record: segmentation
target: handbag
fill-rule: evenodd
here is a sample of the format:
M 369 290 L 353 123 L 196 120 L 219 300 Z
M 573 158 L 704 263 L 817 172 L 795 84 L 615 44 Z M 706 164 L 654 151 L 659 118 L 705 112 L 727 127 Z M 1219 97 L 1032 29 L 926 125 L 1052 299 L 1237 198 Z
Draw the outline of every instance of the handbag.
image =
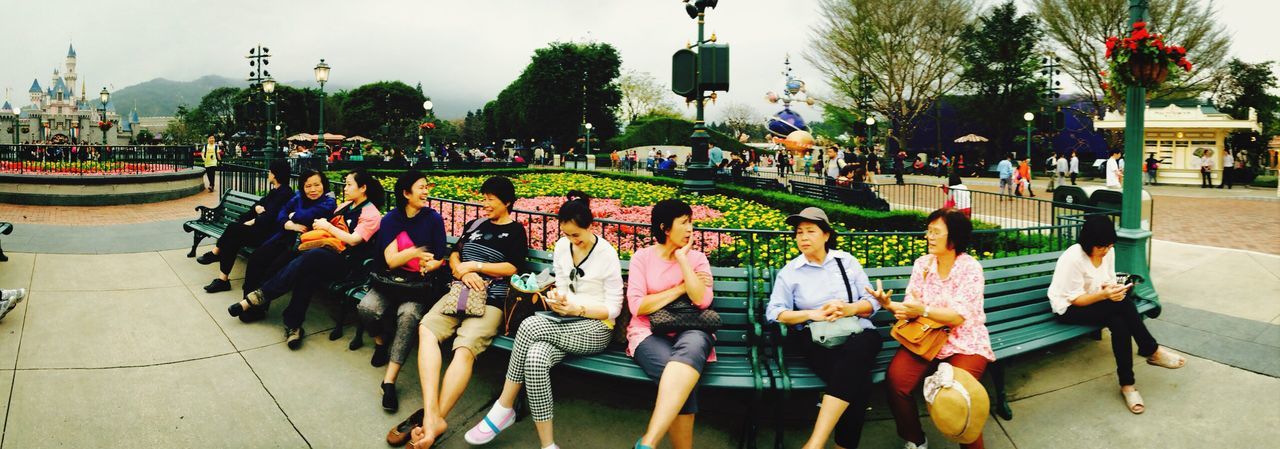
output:
M 396 269 L 377 271 L 369 273 L 369 282 L 370 286 L 386 296 L 402 299 L 414 300 L 427 295 L 431 283 L 428 277 L 420 273 Z
M 485 314 L 487 294 L 487 288 L 491 282 L 486 280 L 482 289 L 473 289 L 460 281 L 455 281 L 450 284 L 448 292 L 440 299 L 441 304 L 441 312 L 446 315 L 456 317 L 479 317 Z
M 911 320 L 898 320 L 891 329 L 891 336 L 900 343 L 903 347 L 927 360 L 933 360 L 947 341 L 950 329 L 945 325 L 932 319 L 923 316 L 919 316 Z M 929 272 L 925 271 L 922 280 L 927 278 Z
M 846 317 L 831 321 L 816 321 L 808 324 L 811 340 L 816 344 L 829 349 L 837 347 L 846 342 L 851 335 L 860 333 L 863 329 L 857 317 Z M 846 289 L 848 302 L 853 303 L 852 289 L 846 272 L 840 259 L 836 258 Z
M 549 271 L 545 270 L 539 274 L 528 273 L 521 275 L 513 275 L 511 281 L 511 288 L 508 295 L 503 304 L 504 320 L 503 335 L 509 337 L 515 336 L 521 323 L 526 319 L 534 314 L 550 310 L 546 303 L 543 293 L 552 286 L 554 282 L 543 282 L 551 280 L 545 276 Z
M 692 303 L 687 294 L 682 296 L 649 315 L 652 332 L 658 334 L 676 333 L 691 330 L 699 330 L 712 334 L 721 327 L 721 317 L 716 311 L 709 309 L 702 309 Z
M 346 243 L 327 230 L 313 230 L 300 234 L 298 249 L 300 252 L 318 248 L 328 248 L 340 253 L 346 249 Z M 350 232 L 342 216 L 338 215 L 330 219 L 331 224 L 345 232 Z

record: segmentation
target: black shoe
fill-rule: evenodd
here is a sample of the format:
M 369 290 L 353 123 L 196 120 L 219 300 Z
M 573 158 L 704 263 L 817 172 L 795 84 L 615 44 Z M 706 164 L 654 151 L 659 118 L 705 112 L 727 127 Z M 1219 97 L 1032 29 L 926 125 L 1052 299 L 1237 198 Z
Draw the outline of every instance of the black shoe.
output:
M 229 280 L 215 279 L 210 283 L 203 288 L 208 293 L 215 293 L 219 292 L 230 291 L 231 289 Z
M 292 350 L 298 350 L 302 345 L 303 331 L 301 327 L 296 328 L 286 328 L 286 342 L 288 347 Z
M 208 265 L 214 263 L 218 261 L 218 255 L 214 254 L 214 253 L 210 251 L 204 253 L 195 260 L 202 265 Z
M 384 410 L 390 413 L 395 413 L 398 409 L 398 397 L 394 383 L 382 383 L 381 388 L 383 392 L 382 403 Z
M 381 345 L 375 344 L 374 352 L 370 362 L 372 366 L 377 367 L 385 366 L 389 361 L 389 352 L 388 345 Z
M 228 307 L 228 311 L 229 315 L 233 317 L 237 317 L 241 315 L 245 311 L 240 302 L 237 302 L 232 304 L 232 305 Z
M 237 317 L 244 323 L 250 323 L 262 320 L 266 317 L 266 312 L 264 309 L 252 308 L 251 309 L 245 310 Z

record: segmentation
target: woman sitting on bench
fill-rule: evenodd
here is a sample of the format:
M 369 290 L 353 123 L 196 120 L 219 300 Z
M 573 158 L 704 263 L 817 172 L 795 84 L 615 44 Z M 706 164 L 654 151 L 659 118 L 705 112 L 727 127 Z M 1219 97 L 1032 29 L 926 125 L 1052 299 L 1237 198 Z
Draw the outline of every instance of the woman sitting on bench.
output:
M 411 448 L 427 448 L 447 430 L 446 417 L 466 389 L 475 359 L 490 346 L 503 321 L 502 301 L 508 296 L 510 279 L 523 265 L 528 249 L 526 228 L 510 214 L 516 200 L 514 184 L 507 177 L 493 176 L 484 181 L 479 190 L 483 197 L 482 216 L 465 224 L 448 262 L 454 278 L 473 289 L 488 289 L 487 302 L 482 316 L 456 316 L 444 313 L 443 301 L 437 303 L 421 317 L 421 325 L 416 326 L 418 337 L 418 364 L 424 407 L 423 426 L 411 429 Z M 441 343 L 451 338 L 453 356 L 442 379 L 440 372 L 442 362 Z
M 915 261 L 903 302 L 891 302 L 889 293 L 878 291 L 871 292 L 884 308 L 894 313 L 895 318 L 910 320 L 923 317 L 947 326 L 950 330 L 946 341 L 931 361 L 903 347 L 898 350 L 889 365 L 886 375 L 889 386 L 889 405 L 896 422 L 898 435 L 906 441 L 904 449 L 922 449 L 928 446 L 921 424 L 916 400 L 912 395 L 919 387 L 926 375 L 934 371 L 941 361 L 968 372 L 976 379 L 980 379 L 988 363 L 995 360 L 985 322 L 983 269 L 979 262 L 966 253 L 972 232 L 972 223 L 961 211 L 948 208 L 936 210 L 927 217 L 926 241 L 928 253 Z M 980 434 L 975 441 L 961 447 L 981 449 L 984 445 Z
M 262 305 L 264 313 L 270 302 L 290 291 L 294 292 L 288 305 L 282 313 L 287 346 L 294 350 L 301 348 L 304 333 L 302 326 L 313 295 L 317 289 L 335 280 L 343 279 L 366 260 L 374 256 L 373 245 L 363 244 L 373 237 L 380 225 L 381 215 L 380 208 L 384 202 L 384 194 L 381 184 L 372 176 L 361 169 L 345 175 L 344 201 L 334 212 L 334 217 L 340 217 L 347 230 L 338 227 L 329 221 L 317 218 L 311 224 L 311 229 L 326 231 L 331 237 L 328 242 L 319 241 L 303 244 L 299 249 L 314 246 L 303 251 L 287 265 L 269 279 L 257 290 L 248 293 L 245 301 L 231 305 L 228 310 L 231 316 L 237 316 L 244 311 L 244 305 Z
M 207 293 L 213 293 L 231 290 L 229 277 L 240 250 L 246 246 L 257 247 L 278 230 L 283 223 L 276 221 L 279 213 L 284 206 L 294 195 L 293 189 L 289 186 L 291 170 L 287 160 L 276 160 L 271 163 L 268 172 L 268 184 L 272 189 L 233 223 L 226 228 L 213 249 L 197 258 L 198 263 L 206 265 L 218 262 L 220 266 L 220 275 L 203 288 Z
M 682 298 L 686 298 L 699 308 L 706 309 L 711 306 L 713 295 L 711 271 L 708 259 L 703 253 L 691 249 L 693 244 L 692 208 L 678 199 L 667 199 L 654 204 L 652 211 L 652 232 L 657 244 L 638 250 L 631 258 L 627 291 L 627 303 L 632 316 L 627 329 L 627 352 L 651 379 L 659 384 L 655 406 L 645 433 L 635 444 L 635 449 L 650 449 L 657 447 L 664 435 L 670 431 L 672 447 L 676 449 L 692 449 L 694 418 L 697 408 L 697 384 L 706 363 L 715 361 L 712 336 L 703 330 L 691 330 L 665 335 L 653 334 L 649 315 Z
M 856 258 L 847 252 L 836 250 L 836 236 L 824 211 L 816 207 L 810 207 L 786 219 L 795 231 L 794 238 L 801 255 L 787 263 L 778 273 L 766 312 L 768 321 L 800 329 L 788 343 L 804 354 L 810 366 L 827 385 L 820 411 L 812 433 L 804 449 L 819 449 L 824 448 L 834 429 L 837 448 L 854 448 L 858 446 L 872 384 L 871 372 L 882 343 L 881 338 L 868 317 L 881 307 L 869 292 L 871 284 Z M 833 323 L 842 319 L 848 319 L 841 324 L 852 324 L 851 332 L 842 332 L 843 342 L 829 345 L 817 343 L 812 336 L 811 323 Z
M 242 322 L 251 322 L 265 317 L 265 304 L 249 302 L 248 293 L 258 290 L 266 280 L 281 270 L 297 256 L 297 241 L 300 234 L 311 230 L 310 226 L 318 219 L 327 220 L 332 217 L 336 204 L 334 198 L 329 193 L 328 180 L 322 172 L 308 169 L 300 177 L 302 188 L 281 210 L 277 217 L 281 227 L 251 254 L 247 262 L 244 282 L 242 288 L 245 299 L 239 302 L 241 312 L 237 315 Z
M 1135 380 L 1132 364 L 1132 341 L 1137 343 L 1139 355 L 1146 357 L 1149 364 L 1171 369 L 1181 368 L 1186 359 L 1160 346 L 1147 329 L 1133 301 L 1128 294 L 1133 285 L 1117 282 L 1113 248 L 1117 238 L 1113 223 L 1105 216 L 1093 215 L 1086 218 L 1076 244 L 1066 249 L 1058 259 L 1048 294 L 1053 311 L 1066 323 L 1108 327 L 1111 332 L 1111 343 L 1122 395 L 1130 412 L 1140 414 L 1145 410 L 1142 398 L 1134 386 Z
M 528 402 L 542 448 L 557 448 L 553 434 L 553 401 L 549 370 L 568 354 L 587 355 L 602 352 L 611 341 L 614 320 L 620 312 L 623 300 L 623 283 L 617 251 L 609 242 L 590 231 L 594 220 L 587 195 L 579 191 L 570 191 L 567 200 L 557 212 L 560 229 L 564 236 L 556 242 L 553 257 L 556 285 L 545 297 L 555 315 L 534 314 L 519 324 L 502 393 L 487 415 L 465 435 L 465 440 L 472 445 L 486 444 L 515 421 L 516 414 L 513 408 L 521 388 L 527 388 Z

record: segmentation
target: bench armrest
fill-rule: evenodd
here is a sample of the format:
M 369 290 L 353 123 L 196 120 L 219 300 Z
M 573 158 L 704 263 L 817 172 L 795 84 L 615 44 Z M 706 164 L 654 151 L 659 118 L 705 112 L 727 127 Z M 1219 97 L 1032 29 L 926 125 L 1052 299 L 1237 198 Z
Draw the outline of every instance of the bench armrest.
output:
M 208 222 L 214 222 L 219 221 L 222 217 L 224 208 L 220 205 L 214 208 L 210 208 L 206 206 L 201 205 L 196 207 L 195 210 L 200 213 L 199 221 Z

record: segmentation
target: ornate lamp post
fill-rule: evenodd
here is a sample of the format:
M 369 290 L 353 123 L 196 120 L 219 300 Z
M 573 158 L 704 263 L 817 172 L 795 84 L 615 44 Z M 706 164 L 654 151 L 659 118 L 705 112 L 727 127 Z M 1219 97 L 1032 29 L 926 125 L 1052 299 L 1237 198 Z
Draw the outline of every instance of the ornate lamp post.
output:
M 1140 86 L 1128 86 L 1126 94 L 1126 118 L 1124 138 L 1124 157 L 1131 162 L 1126 165 L 1123 181 L 1120 226 L 1117 232 L 1116 255 L 1116 270 L 1141 275 L 1147 281 L 1134 287 L 1134 292 L 1145 297 L 1158 298 L 1150 275 L 1147 250 L 1151 232 L 1141 229 L 1142 175 L 1142 155 L 1144 143 L 1145 109 L 1145 99 L 1146 89 Z M 1129 24 L 1144 21 L 1148 12 L 1148 0 L 1129 0 Z
M 262 89 L 266 97 L 267 115 L 267 132 L 265 157 L 269 162 L 272 157 L 272 153 L 275 146 L 275 140 L 276 136 L 273 132 L 274 117 L 273 112 L 274 103 L 272 99 L 272 95 L 277 84 L 272 78 L 269 77 L 262 82 Z
M 101 103 L 100 112 L 100 122 L 108 123 L 108 124 L 99 126 L 99 128 L 102 133 L 102 145 L 107 146 L 107 132 L 109 129 L 109 122 L 107 122 L 106 111 L 106 107 L 110 97 L 110 93 L 104 86 L 100 93 L 100 99 Z
M 1034 118 L 1034 114 L 1030 112 L 1026 112 L 1023 116 L 1024 120 L 1026 123 L 1026 129 L 1027 133 L 1026 140 L 1026 156 L 1029 160 L 1031 149 L 1031 139 L 1032 125 Z
M 321 59 L 314 69 L 315 77 L 320 86 L 319 132 L 317 139 L 316 155 L 327 160 L 328 155 L 328 151 L 325 140 L 324 123 L 324 102 L 325 98 L 324 89 L 324 84 L 328 81 L 330 72 L 330 66 Z
M 591 141 L 590 136 L 593 125 L 590 123 L 584 123 L 585 134 L 584 155 L 584 159 L 590 155 L 590 149 Z
M 688 49 L 682 50 L 685 54 L 678 52 L 673 59 L 673 72 L 682 76 L 692 73 L 692 86 L 687 85 L 677 88 L 677 83 L 673 80 L 673 90 L 695 103 L 696 115 L 693 132 L 690 137 L 691 145 L 691 152 L 682 189 L 689 192 L 710 193 L 714 188 L 714 169 L 709 162 L 709 149 L 710 135 L 707 131 L 704 114 L 706 91 L 728 90 L 728 46 L 706 45 L 716 40 L 714 33 L 710 40 L 705 39 L 705 12 L 708 8 L 715 9 L 719 0 L 684 0 L 686 12 L 690 18 L 697 21 L 698 33 L 696 44 L 690 46 L 698 48 L 696 54 L 690 55 Z
M 419 129 L 421 134 L 420 139 L 422 147 L 421 153 L 419 157 L 424 157 L 431 154 L 429 130 L 423 130 Z M 425 113 L 426 121 L 429 122 L 432 115 L 434 105 L 432 101 L 428 99 L 422 103 Z
M 866 127 L 867 146 L 869 150 L 873 150 L 874 146 L 872 142 L 872 133 L 874 126 L 876 122 L 874 118 L 870 116 L 868 116 L 865 121 Z

